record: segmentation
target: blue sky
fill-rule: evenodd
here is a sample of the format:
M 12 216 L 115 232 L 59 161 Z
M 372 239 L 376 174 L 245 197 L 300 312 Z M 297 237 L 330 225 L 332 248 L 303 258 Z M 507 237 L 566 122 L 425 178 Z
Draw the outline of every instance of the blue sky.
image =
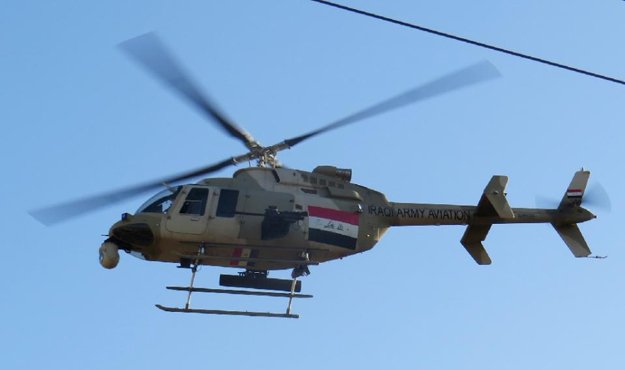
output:
M 0 367 L 7 369 L 162 369 L 185 366 L 270 369 L 283 368 L 440 369 L 455 368 L 506 369 L 622 369 L 625 365 L 622 347 L 625 329 L 624 260 L 621 211 L 625 200 L 619 191 L 625 184 L 621 166 L 624 87 L 358 16 L 304 0 L 278 1 L 149 1 L 88 3 L 75 1 L 33 2 L 8 0 L 0 13 L 0 111 L 2 126 L 3 211 L 0 215 L 3 238 Z M 117 269 L 107 272 L 97 263 L 97 250 L 108 228 L 124 212 L 133 212 L 149 195 L 138 197 L 54 227 L 44 227 L 26 213 L 31 209 L 120 187 L 205 165 L 242 152 L 243 148 L 126 58 L 115 46 L 122 41 L 155 29 L 199 82 L 229 116 L 266 144 L 300 134 L 436 77 L 482 60 L 492 61 L 504 77 L 323 135 L 281 154 L 280 159 L 292 167 L 310 169 L 321 163 L 353 168 L 355 182 L 382 191 L 393 201 L 475 204 L 492 174 L 509 175 L 508 198 L 512 207 L 533 207 L 536 194 L 560 199 L 574 171 L 583 166 L 610 192 L 614 211 L 580 227 L 594 252 L 608 260 L 574 259 L 552 228 L 545 225 L 494 225 L 485 243 L 493 261 L 492 266 L 477 266 L 460 245 L 463 227 L 393 228 L 371 252 L 314 267 L 302 284 L 316 298 L 294 303 L 301 320 L 289 320 L 166 314 L 152 304 L 181 305 L 185 296 L 165 291 L 164 286 L 186 284 L 189 271 L 124 255 Z M 349 5 L 615 77 L 625 80 L 625 2 L 605 1 L 349 1 Z M 282 308 L 282 302 L 197 296 L 193 302 L 200 306 L 261 309 Z M 199 286 L 215 286 L 222 269 L 204 267 L 196 279 Z M 217 176 L 231 176 L 230 168 Z

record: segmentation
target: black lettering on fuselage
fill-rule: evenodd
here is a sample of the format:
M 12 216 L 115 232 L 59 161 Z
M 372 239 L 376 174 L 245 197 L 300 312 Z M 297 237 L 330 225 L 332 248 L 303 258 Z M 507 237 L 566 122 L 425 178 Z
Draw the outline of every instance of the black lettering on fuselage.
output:
M 436 220 L 450 220 L 468 222 L 471 218 L 471 211 L 459 209 L 421 208 L 411 208 L 407 207 L 395 209 L 391 207 L 375 205 L 369 205 L 367 209 L 370 215 L 389 217 L 408 218 L 418 218 Z
M 467 210 L 455 209 L 430 209 L 428 213 L 428 219 L 442 220 L 469 221 L 471 217 L 471 212 Z
M 368 205 L 368 213 L 372 215 L 378 216 L 382 216 L 391 217 L 395 214 L 393 209 L 389 207 L 383 206 L 370 205 L 369 207 Z

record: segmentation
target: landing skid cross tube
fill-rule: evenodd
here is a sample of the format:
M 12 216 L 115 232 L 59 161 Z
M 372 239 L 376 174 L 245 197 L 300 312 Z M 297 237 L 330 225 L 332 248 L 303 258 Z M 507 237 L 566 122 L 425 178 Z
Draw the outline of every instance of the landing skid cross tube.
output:
M 182 266 L 191 269 L 192 273 L 189 287 L 169 286 L 165 288 L 171 290 L 188 292 L 187 298 L 184 308 L 169 307 L 158 304 L 154 305 L 160 309 L 167 312 L 194 313 L 220 315 L 286 318 L 299 318 L 299 315 L 291 313 L 292 302 L 293 298 L 312 298 L 312 295 L 298 293 L 301 288 L 301 283 L 297 280 L 301 276 L 307 276 L 310 272 L 308 268 L 309 261 L 307 252 L 302 254 L 302 264 L 294 269 L 291 275 L 293 280 L 277 279 L 268 279 L 266 271 L 246 271 L 237 276 L 222 275 L 220 279 L 220 285 L 257 289 L 265 289 L 265 291 L 205 288 L 193 287 L 198 266 L 201 262 L 201 257 L 204 252 L 204 245 L 201 245 L 191 265 Z M 206 309 L 195 309 L 190 307 L 192 292 L 253 296 L 275 297 L 288 298 L 286 313 Z M 228 277 L 237 279 L 223 279 Z M 281 290 L 287 292 L 275 292 Z

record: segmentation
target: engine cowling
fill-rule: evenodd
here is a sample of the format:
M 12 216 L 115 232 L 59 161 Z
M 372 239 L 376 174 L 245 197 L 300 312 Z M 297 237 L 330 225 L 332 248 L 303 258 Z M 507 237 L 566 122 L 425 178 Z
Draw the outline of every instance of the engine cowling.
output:
M 105 241 L 99 249 L 99 259 L 100 263 L 104 268 L 108 269 L 112 269 L 116 267 L 119 261 L 120 257 L 118 252 L 119 248 L 115 243 L 109 241 Z
M 332 177 L 338 178 L 346 182 L 350 182 L 352 177 L 352 170 L 350 169 L 339 168 L 332 166 L 323 165 L 321 166 L 317 166 L 313 171 L 313 173 L 317 173 Z

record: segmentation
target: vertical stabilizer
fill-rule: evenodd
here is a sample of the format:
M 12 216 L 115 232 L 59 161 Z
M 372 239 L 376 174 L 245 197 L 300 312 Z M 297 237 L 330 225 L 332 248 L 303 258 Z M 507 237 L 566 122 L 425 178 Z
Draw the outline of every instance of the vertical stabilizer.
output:
M 558 210 L 564 214 L 568 214 L 572 212 L 576 214 L 583 211 L 591 215 L 589 212 L 580 207 L 585 190 L 591 173 L 582 169 L 576 172 L 559 205 Z M 590 256 L 591 252 L 583 236 L 576 223 L 572 222 L 564 223 L 552 223 L 553 226 L 575 257 L 585 257 Z
M 563 197 L 558 209 L 563 209 L 567 208 L 581 205 L 582 198 L 586 188 L 590 174 L 590 171 L 581 170 L 576 172 L 566 192 Z

